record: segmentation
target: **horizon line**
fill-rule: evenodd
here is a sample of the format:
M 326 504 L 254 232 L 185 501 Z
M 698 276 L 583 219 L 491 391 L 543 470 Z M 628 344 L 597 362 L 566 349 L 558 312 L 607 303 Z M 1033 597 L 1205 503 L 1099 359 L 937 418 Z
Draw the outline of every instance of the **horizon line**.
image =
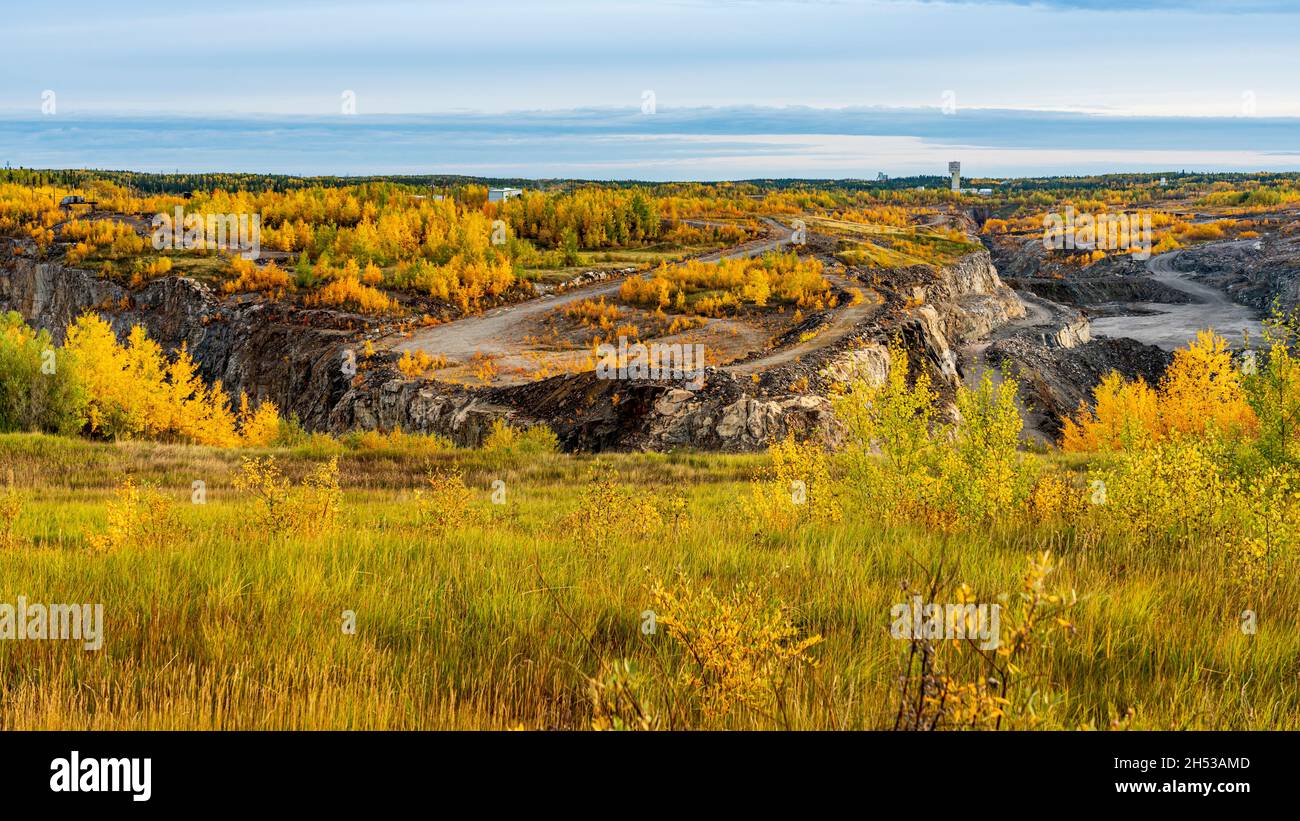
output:
M 39 105 L 20 107 L 0 107 L 0 117 L 53 121 L 60 117 L 88 115 L 125 118 L 151 116 L 158 117 L 225 119 L 311 119 L 347 121 L 374 118 L 417 118 L 422 117 L 540 115 L 592 112 L 625 113 L 654 118 L 666 113 L 711 112 L 737 110 L 768 112 L 859 113 L 928 113 L 959 119 L 963 113 L 980 113 L 1058 115 L 1124 120 L 1146 119 L 1159 120 L 1216 120 L 1237 121 L 1300 120 L 1300 114 L 1160 113 L 1083 107 L 1029 107 L 994 105 L 963 105 L 954 112 L 946 113 L 941 105 L 863 105 L 819 106 L 798 104 L 772 105 L 737 103 L 724 105 L 679 106 L 658 106 L 653 114 L 638 114 L 642 110 L 636 105 L 594 105 L 548 108 L 477 109 L 464 108 L 422 111 L 381 111 L 344 114 L 338 111 L 302 112 L 246 111 L 227 110 L 68 108 L 54 114 L 42 113 Z

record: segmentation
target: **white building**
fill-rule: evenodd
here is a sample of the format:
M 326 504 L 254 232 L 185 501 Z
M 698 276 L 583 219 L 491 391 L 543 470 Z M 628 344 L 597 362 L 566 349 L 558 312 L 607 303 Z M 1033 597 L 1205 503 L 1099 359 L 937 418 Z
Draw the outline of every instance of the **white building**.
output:
M 501 202 L 522 195 L 523 190 L 515 188 L 490 188 L 488 192 L 488 202 Z

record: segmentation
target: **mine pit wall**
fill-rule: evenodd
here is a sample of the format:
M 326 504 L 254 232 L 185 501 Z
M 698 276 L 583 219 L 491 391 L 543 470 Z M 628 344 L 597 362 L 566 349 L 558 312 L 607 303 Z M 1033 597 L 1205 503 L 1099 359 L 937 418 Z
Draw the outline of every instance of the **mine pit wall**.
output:
M 0 309 L 18 311 L 31 326 L 48 331 L 61 344 L 67 326 L 85 311 L 96 311 L 107 320 L 122 339 L 136 323 L 143 326 L 151 338 L 170 351 L 185 345 L 208 383 L 220 381 L 233 398 L 245 391 L 254 403 L 269 399 L 277 404 L 285 418 L 294 413 L 307 429 L 326 430 L 332 408 L 349 389 L 350 376 L 342 371 L 343 352 L 358 335 L 366 320 L 329 311 L 305 311 L 275 306 L 261 300 L 242 303 L 218 300 L 205 285 L 184 277 L 165 277 L 133 292 L 86 271 L 11 253 L 0 253 Z
M 1233 243 L 1212 243 L 1183 250 L 1173 259 L 1174 268 L 1225 290 L 1233 300 L 1268 314 L 1275 306 L 1286 313 L 1300 308 L 1300 238 L 1267 238 L 1258 250 L 1249 244 Z
M 517 425 L 544 423 L 554 429 L 564 449 L 572 451 L 695 449 L 734 452 L 756 451 L 789 434 L 815 437 L 835 448 L 843 443 L 844 433 L 825 397 L 816 393 L 764 392 L 750 380 L 716 368 L 707 369 L 704 389 L 690 392 L 682 383 L 602 380 L 591 373 L 558 376 L 527 385 L 488 389 L 467 389 L 426 380 L 405 379 L 390 369 L 373 368 L 335 404 L 329 423 L 330 429 L 393 429 L 438 433 L 461 445 L 476 445 L 498 417 Z M 785 383 L 805 375 L 814 386 L 860 378 L 882 385 L 891 366 L 888 342 L 897 334 L 915 367 L 927 369 L 940 393 L 951 396 L 960 380 L 954 346 L 964 339 L 981 335 L 1024 313 L 1019 300 L 997 275 L 987 251 L 981 249 L 948 268 L 925 272 L 924 303 L 785 367 Z
M 953 348 L 966 341 L 985 336 L 1010 321 L 1024 316 L 1024 308 L 1012 289 L 1002 281 L 987 249 L 982 248 L 945 267 L 918 266 L 907 270 L 899 278 L 907 283 L 901 287 L 903 297 L 909 299 L 909 309 L 921 323 L 931 326 L 929 333 L 943 338 L 928 343 L 940 348 Z
M 813 393 L 761 392 L 750 379 L 709 368 L 705 389 L 692 393 L 681 384 L 598 380 L 594 374 L 567 375 L 516 387 L 477 389 L 402 377 L 393 366 L 395 355 L 381 354 L 354 379 L 341 368 L 344 349 L 355 348 L 369 321 L 347 313 L 293 308 L 260 300 L 220 299 L 205 285 L 183 277 L 165 277 L 133 292 L 85 271 L 11 252 L 0 256 L 0 307 L 19 312 L 32 326 L 48 330 L 60 342 L 67 325 L 88 309 L 101 313 L 122 337 L 138 323 L 166 350 L 186 345 L 206 381 L 221 381 L 233 398 L 245 391 L 253 401 L 274 400 L 284 415 L 295 414 L 307 429 L 339 433 L 360 428 L 443 434 L 464 447 L 478 444 L 498 418 L 517 424 L 545 423 L 554 429 L 566 451 L 666 450 L 678 447 L 737 452 L 760 450 L 788 433 L 816 437 L 835 447 L 844 440 L 827 398 Z M 917 364 L 930 370 L 940 388 L 958 384 L 954 347 L 961 339 L 986 333 L 1022 310 L 1013 293 L 1000 281 L 985 251 L 926 276 L 926 303 L 805 359 L 798 367 L 815 385 L 861 377 L 882 384 L 890 369 L 887 341 L 897 333 Z
M 938 270 L 938 278 L 942 286 L 936 300 L 941 311 L 948 302 L 945 329 L 955 344 L 971 338 L 984 336 L 1011 320 L 1025 316 L 1024 308 L 1012 290 L 1002 281 L 987 250 L 982 249 L 964 257 L 952 266 Z
M 909 310 L 910 315 L 899 327 L 909 353 L 920 354 L 933 366 L 931 375 L 940 389 L 954 390 L 960 381 L 956 349 L 966 341 L 984 337 L 1013 320 L 1024 317 L 1025 310 L 1018 297 L 1000 278 L 987 249 L 982 248 L 951 265 L 932 271 L 930 284 L 913 288 L 914 296 L 921 297 L 923 304 Z
M 1129 255 L 1114 255 L 1082 267 L 1049 258 L 1040 238 L 1007 237 L 1003 238 L 983 237 L 985 244 L 990 250 L 1004 281 L 1012 287 L 1061 304 L 1092 308 L 1120 303 L 1151 302 L 1178 304 L 1189 302 L 1190 298 L 1186 293 L 1150 277 L 1147 272 L 1146 261 Z
M 493 389 L 469 389 L 423 380 L 411 380 L 377 369 L 371 372 L 336 405 L 330 424 L 331 429 L 369 428 L 390 429 L 400 424 L 403 430 L 440 434 L 463 446 L 476 446 L 498 418 L 517 426 L 544 423 L 554 430 L 566 451 L 643 450 L 665 451 L 677 447 L 730 452 L 756 451 L 791 432 L 801 437 L 813 436 L 834 445 L 843 438 L 825 397 L 808 394 L 761 397 L 745 393 L 748 381 L 710 367 L 702 391 L 690 391 L 680 382 L 623 381 L 600 379 L 593 372 L 558 376 L 525 385 Z

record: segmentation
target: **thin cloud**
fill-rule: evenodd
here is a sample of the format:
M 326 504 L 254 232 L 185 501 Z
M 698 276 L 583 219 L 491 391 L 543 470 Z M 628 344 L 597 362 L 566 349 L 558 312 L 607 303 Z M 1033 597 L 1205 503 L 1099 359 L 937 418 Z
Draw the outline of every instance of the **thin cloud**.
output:
M 961 5 L 987 5 L 1033 7 L 1066 11 L 1146 12 L 1155 11 L 1188 12 L 1219 14 L 1261 13 L 1270 14 L 1291 14 L 1300 12 L 1300 4 L 1292 0 L 1236 0 L 1228 6 L 1221 0 L 885 0 L 886 2 Z

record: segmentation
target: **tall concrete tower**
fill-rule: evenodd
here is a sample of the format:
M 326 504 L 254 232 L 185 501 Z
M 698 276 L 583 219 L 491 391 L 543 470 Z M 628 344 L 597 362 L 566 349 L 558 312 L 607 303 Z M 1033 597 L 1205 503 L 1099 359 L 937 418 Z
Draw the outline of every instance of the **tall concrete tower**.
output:
M 948 166 L 949 172 L 951 176 L 951 190 L 954 192 L 960 192 L 961 188 L 961 177 L 960 162 L 950 162 Z

